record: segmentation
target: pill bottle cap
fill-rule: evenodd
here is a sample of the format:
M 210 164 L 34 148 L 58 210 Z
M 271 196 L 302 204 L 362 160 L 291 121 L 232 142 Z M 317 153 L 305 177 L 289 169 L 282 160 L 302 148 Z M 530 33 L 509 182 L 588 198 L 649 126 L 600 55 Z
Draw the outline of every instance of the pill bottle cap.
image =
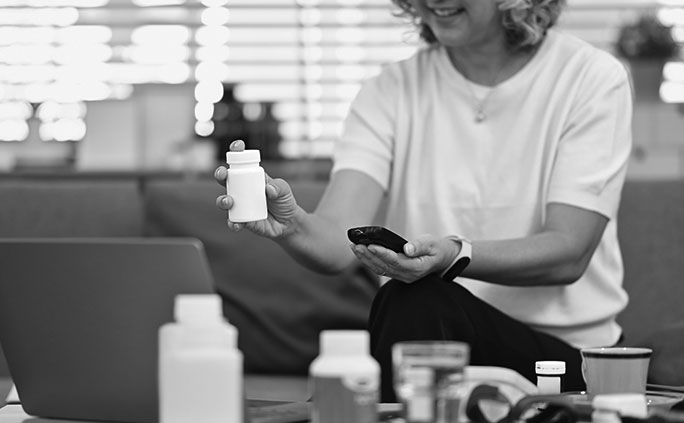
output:
M 565 361 L 536 361 L 535 366 L 536 374 L 541 375 L 561 375 L 565 374 Z
M 592 406 L 595 410 L 610 411 L 616 412 L 621 416 L 626 416 L 640 418 L 646 418 L 648 413 L 646 396 L 644 394 L 634 393 L 622 393 L 618 394 L 602 394 L 594 396 L 592 402 Z
M 256 149 L 249 149 L 242 151 L 228 151 L 226 154 L 226 161 L 229 165 L 234 164 L 241 164 L 256 163 L 260 162 L 260 151 Z
M 332 355 L 369 355 L 369 335 L 367 331 L 359 330 L 326 330 L 321 332 L 320 337 L 320 344 L 321 354 Z
M 177 322 L 190 323 L 201 323 L 223 321 L 224 319 L 222 312 L 222 303 L 220 297 L 215 294 L 180 294 L 175 297 L 174 312 L 174 317 Z

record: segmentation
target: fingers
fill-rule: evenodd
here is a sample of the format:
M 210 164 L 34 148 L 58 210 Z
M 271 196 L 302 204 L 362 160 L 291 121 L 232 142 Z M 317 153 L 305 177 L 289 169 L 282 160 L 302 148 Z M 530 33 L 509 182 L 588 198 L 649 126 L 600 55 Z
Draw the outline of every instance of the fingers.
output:
M 216 202 L 216 206 L 220 209 L 224 210 L 228 210 L 232 207 L 233 203 L 233 201 L 232 197 L 225 195 L 221 195 L 217 197 Z
M 390 250 L 374 245 L 369 246 L 352 244 L 351 248 L 353 252 L 360 261 L 374 272 L 379 275 L 383 276 L 387 275 L 391 276 L 396 268 L 399 266 L 398 257 L 396 253 Z
M 234 232 L 239 232 L 244 226 L 244 224 L 232 222 L 233 221 L 228 220 L 227 222 L 228 228 Z
M 230 145 L 229 147 L 230 151 L 234 151 L 238 152 L 246 150 L 245 149 L 245 142 L 242 140 L 237 139 L 239 140 L 234 140 Z
M 214 173 L 214 177 L 217 182 L 222 185 L 225 186 L 226 184 L 228 172 L 227 168 L 223 166 L 219 166 L 215 171 Z
M 214 173 L 214 177 L 217 182 L 225 187 L 226 183 L 228 174 L 228 169 L 224 166 L 219 166 Z M 237 151 L 237 152 L 245 150 L 245 144 L 243 140 L 236 140 L 231 143 L 229 147 L 230 151 Z
M 221 195 L 216 198 L 216 206 L 220 209 L 228 211 L 232 207 L 233 203 L 232 197 L 225 195 Z M 240 231 L 244 225 L 239 223 L 233 222 L 227 219 L 227 225 L 229 229 L 235 232 Z

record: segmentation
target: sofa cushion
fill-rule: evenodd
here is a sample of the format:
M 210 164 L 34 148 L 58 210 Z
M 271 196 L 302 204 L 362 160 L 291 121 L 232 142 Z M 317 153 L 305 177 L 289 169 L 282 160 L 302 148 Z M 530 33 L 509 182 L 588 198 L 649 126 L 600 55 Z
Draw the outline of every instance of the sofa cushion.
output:
M 625 184 L 618 216 L 618 232 L 625 269 L 624 285 L 630 296 L 630 300 L 626 308 L 618 318 L 619 323 L 623 326 L 626 344 L 639 345 L 652 333 L 659 330 L 684 321 L 684 308 L 681 303 L 684 296 L 684 180 L 662 181 L 638 181 L 632 180 Z
M 377 286 L 376 280 L 358 266 L 341 275 L 327 276 L 315 273 L 298 264 L 274 242 L 245 231 L 234 233 L 226 227 L 226 213 L 216 208 L 215 200 L 224 190 L 213 180 L 158 180 L 149 180 L 144 187 L 146 217 L 145 222 L 146 234 L 150 236 L 189 236 L 198 238 L 203 242 L 215 279 L 216 287 L 224 301 L 224 314 L 239 330 L 239 346 L 245 355 L 245 371 L 252 373 L 273 373 L 306 374 L 310 363 L 318 353 L 318 335 L 322 329 L 366 328 L 367 315 Z M 310 211 L 320 198 L 325 182 L 298 181 L 291 184 L 301 206 Z

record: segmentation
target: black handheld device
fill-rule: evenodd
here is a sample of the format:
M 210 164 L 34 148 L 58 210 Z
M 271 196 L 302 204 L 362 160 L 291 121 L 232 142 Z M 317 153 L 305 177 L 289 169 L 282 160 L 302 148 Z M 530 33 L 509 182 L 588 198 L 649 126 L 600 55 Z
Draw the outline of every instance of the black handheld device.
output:
M 408 241 L 399 235 L 384 227 L 380 226 L 364 226 L 362 227 L 356 227 L 348 229 L 347 233 L 349 240 L 355 244 L 361 244 L 368 245 L 372 244 L 379 245 L 399 253 L 403 253 L 403 247 Z

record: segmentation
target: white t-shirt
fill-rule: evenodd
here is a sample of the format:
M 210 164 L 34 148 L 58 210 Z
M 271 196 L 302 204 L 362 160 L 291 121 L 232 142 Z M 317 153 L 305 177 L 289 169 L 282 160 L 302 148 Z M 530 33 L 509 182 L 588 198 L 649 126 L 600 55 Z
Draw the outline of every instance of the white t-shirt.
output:
M 380 74 L 365 83 L 353 103 L 335 152 L 333 172 L 350 168 L 370 175 L 385 189 L 388 196 L 387 226 L 410 239 L 425 233 L 441 236 L 456 234 L 475 240 L 491 240 L 524 237 L 541 231 L 545 216 L 545 206 L 551 202 L 565 203 L 597 212 L 611 219 L 584 275 L 572 285 L 541 287 L 510 287 L 463 278 L 456 279 L 479 297 L 513 317 L 578 347 L 615 344 L 621 332 L 614 318 L 628 302 L 622 285 L 623 269 L 616 228 L 616 216 L 631 146 L 632 100 L 628 77 L 623 65 L 611 55 L 575 37 L 551 30 L 535 55 L 522 70 L 490 91 L 485 106 L 486 120 L 475 122 L 476 104 L 473 92 L 482 94 L 486 87 L 472 87 L 452 65 L 443 46 L 426 47 L 407 60 L 386 66 Z

